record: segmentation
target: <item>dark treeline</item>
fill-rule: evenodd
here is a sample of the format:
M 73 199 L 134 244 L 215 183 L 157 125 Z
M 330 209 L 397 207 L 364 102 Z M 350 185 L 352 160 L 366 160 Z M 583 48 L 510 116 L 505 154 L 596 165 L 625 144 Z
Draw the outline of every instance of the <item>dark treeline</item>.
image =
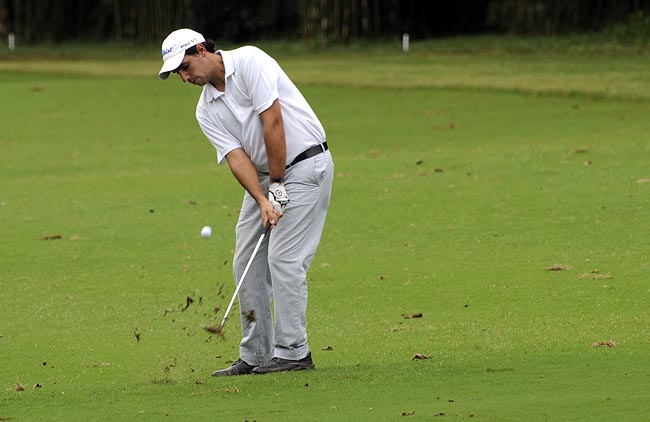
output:
M 77 41 L 75 40 L 158 42 L 171 30 L 180 27 L 193 27 L 211 38 L 238 41 L 266 38 L 302 38 L 323 44 L 342 43 L 361 38 L 392 38 L 407 32 L 416 38 L 483 33 L 511 33 L 525 35 L 556 35 L 569 33 L 598 31 L 610 24 L 626 20 L 629 16 L 650 13 L 650 0 L 272 0 L 4 0 L 0 0 L 0 37 L 12 33 L 25 43 Z

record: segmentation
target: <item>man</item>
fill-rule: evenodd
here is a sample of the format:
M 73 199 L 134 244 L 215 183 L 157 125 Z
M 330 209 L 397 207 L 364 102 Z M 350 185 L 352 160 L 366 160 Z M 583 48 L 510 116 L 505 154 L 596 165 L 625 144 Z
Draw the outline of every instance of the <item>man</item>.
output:
M 299 370 L 315 368 L 307 341 L 306 323 L 307 289 L 306 276 L 320 240 L 330 200 L 333 172 L 333 164 L 322 125 L 303 96 L 274 59 L 256 47 L 248 46 L 229 51 L 215 51 L 213 43 L 191 29 L 180 29 L 171 33 L 162 43 L 163 65 L 159 73 L 160 79 L 167 79 L 170 73 L 177 73 L 183 81 L 204 87 L 196 109 L 196 117 L 203 132 L 216 149 L 218 164 L 227 162 L 234 176 L 246 190 L 236 228 L 236 245 L 233 266 L 235 283 L 240 279 L 257 241 L 267 225 L 271 225 L 271 232 L 263 241 L 238 294 L 241 312 L 242 336 L 239 359 L 230 367 L 214 372 L 213 376 L 224 376 Z M 270 312 L 273 299 L 274 315 Z

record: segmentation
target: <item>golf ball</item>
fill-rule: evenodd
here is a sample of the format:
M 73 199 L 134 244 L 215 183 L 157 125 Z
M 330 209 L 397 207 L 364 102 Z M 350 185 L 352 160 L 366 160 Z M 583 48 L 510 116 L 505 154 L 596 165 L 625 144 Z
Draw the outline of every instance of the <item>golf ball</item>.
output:
M 205 238 L 209 238 L 212 234 L 212 228 L 209 226 L 204 226 L 201 230 L 201 237 Z

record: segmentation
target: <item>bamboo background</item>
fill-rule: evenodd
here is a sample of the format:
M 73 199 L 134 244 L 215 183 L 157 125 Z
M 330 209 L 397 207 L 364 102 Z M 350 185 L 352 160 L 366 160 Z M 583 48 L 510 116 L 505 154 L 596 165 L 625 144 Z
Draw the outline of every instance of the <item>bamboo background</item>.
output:
M 181 27 L 191 27 L 214 39 L 240 41 L 264 38 L 302 38 L 325 46 L 369 38 L 395 38 L 405 32 L 420 38 L 479 33 L 510 33 L 522 35 L 553 35 L 600 30 L 610 24 L 624 21 L 631 16 L 644 17 L 650 13 L 650 0 L 371 0 L 117 0 L 0 0 L 0 34 L 4 39 L 11 32 L 23 43 L 56 42 L 78 40 L 157 42 L 171 30 Z

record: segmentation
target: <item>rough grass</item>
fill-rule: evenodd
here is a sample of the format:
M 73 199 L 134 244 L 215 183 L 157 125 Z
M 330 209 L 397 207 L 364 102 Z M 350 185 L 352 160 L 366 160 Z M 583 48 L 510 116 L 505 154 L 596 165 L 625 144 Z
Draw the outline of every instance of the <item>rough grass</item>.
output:
M 226 305 L 234 288 L 230 268 L 234 226 L 242 192 L 226 168 L 215 168 L 213 151 L 192 120 L 198 90 L 156 80 L 157 62 L 61 61 L 46 69 L 44 61 L 0 62 L 2 101 L 0 208 L 3 223 L 0 328 L 0 420 L 161 420 L 408 420 L 412 419 L 537 420 L 642 420 L 648 412 L 649 313 L 647 303 L 650 161 L 647 83 L 635 77 L 647 60 L 643 55 L 615 63 L 597 57 L 502 55 L 512 66 L 509 72 L 496 72 L 493 55 L 385 55 L 364 54 L 287 56 L 287 66 L 326 125 L 336 164 L 334 199 L 322 243 L 310 275 L 310 342 L 318 369 L 313 372 L 218 380 L 208 375 L 237 357 L 238 321 L 231 320 L 222 341 L 201 329 L 221 316 L 213 308 Z M 198 232 L 205 223 L 213 226 L 213 238 L 201 239 Z M 540 89 L 537 68 L 556 89 Z M 470 86 L 471 77 L 488 69 L 490 77 Z M 572 77 L 576 65 L 595 87 Z M 620 75 L 604 88 L 606 68 Z M 453 80 L 440 85 L 436 77 Z

